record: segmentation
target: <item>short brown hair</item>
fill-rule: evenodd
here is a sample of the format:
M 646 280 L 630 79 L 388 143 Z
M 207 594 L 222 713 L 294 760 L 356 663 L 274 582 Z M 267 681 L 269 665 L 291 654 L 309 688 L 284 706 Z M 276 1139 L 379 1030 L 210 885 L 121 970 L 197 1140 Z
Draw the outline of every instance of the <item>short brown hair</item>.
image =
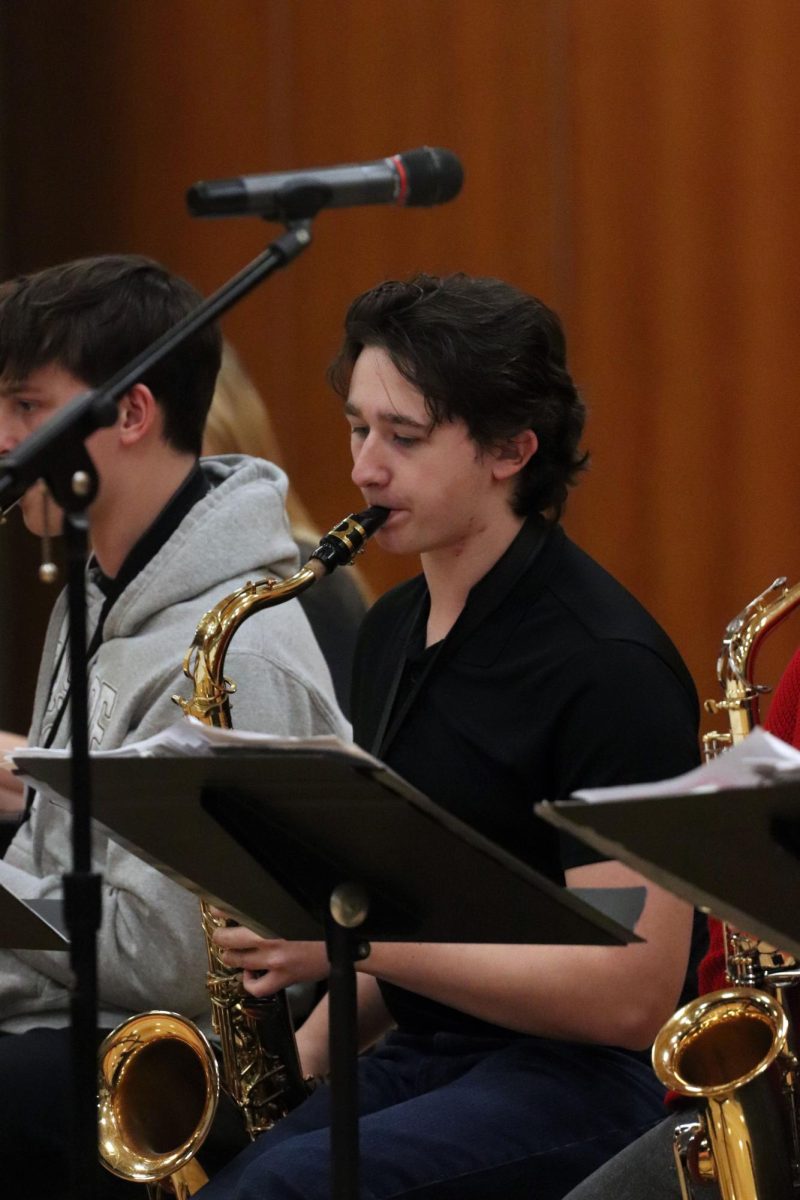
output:
M 187 282 L 146 257 L 131 255 L 113 255 L 77 260 L 14 279 L 0 286 L 0 377 L 20 381 L 37 368 L 56 363 L 92 388 L 99 387 L 202 302 L 202 296 Z M 179 451 L 199 454 L 203 428 L 220 363 L 221 336 L 214 322 L 190 337 L 142 378 L 164 410 L 164 438 Z
M 528 428 L 536 433 L 539 445 L 536 453 L 517 476 L 512 505 L 517 514 L 545 513 L 560 518 L 569 489 L 589 459 L 579 448 L 586 409 L 567 368 L 565 340 L 560 320 L 542 301 L 500 280 L 456 274 L 442 278 L 421 274 L 407 281 L 387 281 L 361 295 L 352 303 L 346 317 L 344 343 L 329 371 L 329 380 L 340 397 L 347 394 L 354 364 L 365 345 L 384 349 L 399 372 L 422 394 L 434 424 L 462 418 L 477 446 L 494 447 Z

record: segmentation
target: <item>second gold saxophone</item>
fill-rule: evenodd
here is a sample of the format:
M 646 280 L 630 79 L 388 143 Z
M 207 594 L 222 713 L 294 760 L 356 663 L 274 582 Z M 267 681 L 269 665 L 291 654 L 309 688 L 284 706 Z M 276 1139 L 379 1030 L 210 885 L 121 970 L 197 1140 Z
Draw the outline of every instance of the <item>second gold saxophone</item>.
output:
M 800 1138 L 798 1130 L 798 987 L 800 971 L 792 958 L 741 932 L 724 925 L 725 971 L 731 986 L 699 997 L 678 1011 L 660 1031 L 653 1047 L 654 1070 L 663 1084 L 702 1103 L 701 1117 L 677 1126 L 674 1149 L 682 1200 L 708 1193 L 694 1185 L 715 1182 L 723 1200 L 796 1200 L 800 1187 Z M 707 701 L 705 711 L 728 714 L 729 731 L 704 736 L 705 758 L 711 758 L 741 741 L 759 721 L 758 700 L 769 688 L 754 682 L 754 662 L 763 639 L 800 604 L 800 583 L 788 588 L 782 577 L 747 605 L 727 626 L 716 668 L 724 699 Z
M 100 1048 L 100 1159 L 115 1175 L 156 1186 L 169 1179 L 169 1193 L 189 1197 L 207 1180 L 194 1158 L 211 1123 L 216 1102 L 214 1064 L 208 1061 L 210 1052 L 199 1030 L 177 1014 L 149 1014 L 134 1019 L 136 1037 L 132 1037 L 130 1020 L 111 1033 Z M 251 1138 L 270 1127 L 308 1095 L 309 1085 L 302 1075 L 286 993 L 256 1000 L 244 991 L 239 973 L 224 966 L 211 936 L 218 922 L 204 902 L 200 902 L 208 957 L 208 983 L 214 1031 L 220 1042 L 223 1085 L 240 1110 L 247 1133 Z M 376 506 L 347 517 L 325 535 L 304 566 L 287 580 L 268 579 L 246 585 L 225 597 L 202 617 L 182 666 L 193 687 L 191 699 L 174 698 L 186 714 L 216 727 L 232 727 L 230 697 L 237 688 L 224 674 L 225 657 L 232 638 L 243 622 L 259 610 L 292 599 L 339 566 L 351 564 L 366 542 L 390 514 L 388 509 Z M 154 1130 L 147 1110 L 179 1109 L 187 1096 L 187 1057 L 198 1059 L 189 1074 L 197 1076 L 201 1098 L 193 1097 L 189 1107 L 199 1115 L 172 1124 L 181 1130 L 179 1144 L 164 1129 Z M 170 1067 L 177 1062 L 177 1077 Z

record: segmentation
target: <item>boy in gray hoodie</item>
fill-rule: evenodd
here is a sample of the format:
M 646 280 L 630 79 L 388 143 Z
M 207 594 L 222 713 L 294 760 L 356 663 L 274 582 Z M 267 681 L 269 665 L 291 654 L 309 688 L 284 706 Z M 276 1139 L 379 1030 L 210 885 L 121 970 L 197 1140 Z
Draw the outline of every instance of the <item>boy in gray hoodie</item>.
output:
M 281 470 L 262 460 L 236 456 L 199 460 L 200 442 L 220 360 L 219 330 L 211 326 L 193 336 L 121 398 L 117 423 L 90 436 L 86 445 L 99 474 L 99 491 L 89 510 L 92 553 L 87 572 L 90 748 L 106 750 L 140 740 L 178 719 L 171 695 L 191 693 L 180 666 L 200 617 L 227 593 L 265 574 L 285 577 L 298 568 L 284 509 L 286 482 Z M 200 302 L 193 288 L 147 258 L 108 255 L 67 264 L 14 280 L 0 288 L 0 454 L 5 454 L 78 394 L 100 385 Z M 207 1015 L 204 947 L 196 898 L 94 829 L 93 868 L 103 879 L 102 920 L 98 941 L 100 1025 L 105 1029 L 143 1008 L 166 1008 L 203 1020 Z M 68 1088 L 69 961 L 65 952 L 0 951 L 0 1163 L 9 1169 L 17 1159 L 30 1178 L 32 1158 L 51 1179 L 46 1195 L 54 1195 L 52 1173 L 61 1174 L 66 1146 L 65 1096 Z M 236 635 L 226 661 L 226 674 L 238 684 L 232 704 L 234 726 L 279 734 L 347 734 L 322 657 L 297 600 L 253 615 Z M 0 867 L 0 884 L 27 898 L 59 896 L 63 872 L 70 870 L 69 811 L 35 795 Z M 29 743 L 56 748 L 69 745 L 69 689 L 65 596 L 61 594 L 52 613 L 41 662 Z M 25 525 L 38 537 L 59 531 L 61 515 L 38 484 L 21 499 Z

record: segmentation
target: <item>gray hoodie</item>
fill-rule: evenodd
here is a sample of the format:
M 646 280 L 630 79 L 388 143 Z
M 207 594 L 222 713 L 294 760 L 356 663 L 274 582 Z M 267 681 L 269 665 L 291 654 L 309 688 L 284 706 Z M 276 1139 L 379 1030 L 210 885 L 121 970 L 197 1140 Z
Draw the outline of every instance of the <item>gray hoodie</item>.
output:
M 178 528 L 112 605 L 105 622 L 101 644 L 89 667 L 90 748 L 107 750 L 145 738 L 179 718 L 172 694 L 191 695 L 191 683 L 182 675 L 181 662 L 201 616 L 234 589 L 268 575 L 289 576 L 299 565 L 284 510 L 286 476 L 272 464 L 238 455 L 201 461 L 213 489 L 191 509 Z M 145 1008 L 167 1008 L 204 1021 L 207 1011 L 205 951 L 196 897 L 121 848 L 96 827 L 93 834 L 93 869 L 103 876 L 103 915 L 98 941 L 100 1025 L 110 1025 Z M 225 660 L 225 674 L 238 685 L 231 702 L 234 727 L 281 734 L 350 734 L 337 707 L 328 670 L 296 598 L 253 615 L 236 632 Z M 0 1027 L 12 1031 L 68 1024 L 70 969 L 66 952 L 0 951 Z M 39 796 L 0 864 L 0 882 L 24 898 L 59 897 L 62 873 L 71 869 L 69 810 Z M 29 745 L 43 743 L 66 686 L 65 597 L 61 594 L 50 619 L 40 669 Z M 88 573 L 87 628 L 90 639 L 104 599 L 91 569 Z M 56 747 L 67 745 L 68 722 L 63 720 L 52 743 Z

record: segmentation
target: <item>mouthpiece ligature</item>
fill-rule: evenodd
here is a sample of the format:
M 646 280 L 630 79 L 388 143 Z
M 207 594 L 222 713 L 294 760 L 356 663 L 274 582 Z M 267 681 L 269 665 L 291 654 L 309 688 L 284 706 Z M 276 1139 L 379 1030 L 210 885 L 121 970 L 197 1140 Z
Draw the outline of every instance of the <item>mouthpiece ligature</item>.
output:
M 391 510 L 381 506 L 372 506 L 368 509 L 350 515 L 330 530 L 321 540 L 310 558 L 320 560 L 328 573 L 339 566 L 351 564 L 357 554 L 362 551 L 365 543 L 387 519 Z

